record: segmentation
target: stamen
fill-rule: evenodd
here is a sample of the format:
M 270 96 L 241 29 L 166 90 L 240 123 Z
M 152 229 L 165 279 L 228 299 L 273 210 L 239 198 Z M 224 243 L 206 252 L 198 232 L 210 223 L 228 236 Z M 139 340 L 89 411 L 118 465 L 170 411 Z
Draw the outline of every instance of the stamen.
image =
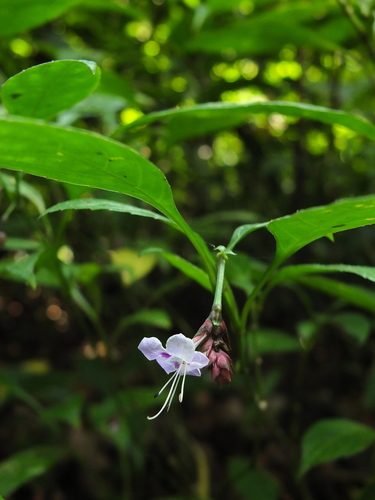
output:
M 167 382 L 158 393 L 154 395 L 154 398 L 158 397 L 164 390 L 169 384 L 176 376 L 177 371 L 175 372 L 174 372 L 172 376 L 171 376 Z
M 179 401 L 181 404 L 183 400 L 183 396 L 185 381 L 187 370 L 187 364 L 188 363 L 184 362 L 184 372 L 182 382 L 180 395 L 179 393 Z
M 168 404 L 167 412 L 169 410 L 170 406 L 172 400 L 178 384 L 178 376 L 180 371 L 181 365 L 177 371 L 176 369 L 176 371 L 169 380 L 159 392 L 159 394 L 163 391 L 168 384 L 173 380 L 173 382 L 167 397 L 162 407 L 159 412 L 155 415 L 151 417 L 147 417 L 148 420 L 152 420 L 158 417 L 163 411 Z
M 179 378 L 177 377 L 173 384 L 173 393 L 172 391 L 172 387 L 171 390 L 172 393 L 167 407 L 167 412 L 169 411 L 170 407 L 171 404 L 173 399 L 179 382 Z M 182 367 L 182 363 L 177 372 L 179 376 Z

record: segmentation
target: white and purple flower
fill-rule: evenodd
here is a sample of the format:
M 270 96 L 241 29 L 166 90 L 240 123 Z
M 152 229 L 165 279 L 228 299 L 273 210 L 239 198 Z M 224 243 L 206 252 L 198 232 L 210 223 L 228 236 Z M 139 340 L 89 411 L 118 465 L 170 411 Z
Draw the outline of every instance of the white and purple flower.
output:
M 167 374 L 174 372 L 169 380 L 155 396 L 159 396 L 168 385 L 172 382 L 168 395 L 160 411 L 152 417 L 146 417 L 150 420 L 159 416 L 166 407 L 168 412 L 179 382 L 181 376 L 182 379 L 181 391 L 179 395 L 179 401 L 182 402 L 186 375 L 201 376 L 201 369 L 206 367 L 210 362 L 208 357 L 204 354 L 196 351 L 197 344 L 191 339 L 186 337 L 181 333 L 169 337 L 166 343 L 166 348 L 163 347 L 159 339 L 155 337 L 145 338 L 140 342 L 138 348 L 145 356 L 149 360 L 156 360 L 160 366 L 164 369 Z

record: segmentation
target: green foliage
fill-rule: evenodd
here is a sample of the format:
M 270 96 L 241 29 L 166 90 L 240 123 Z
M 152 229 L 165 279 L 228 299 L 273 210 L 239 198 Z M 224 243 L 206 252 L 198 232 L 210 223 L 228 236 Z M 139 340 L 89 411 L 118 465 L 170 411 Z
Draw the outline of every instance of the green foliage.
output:
M 10 500 L 22 497 L 115 499 L 162 498 L 226 498 L 326 500 L 370 499 L 374 493 L 371 469 L 358 454 L 374 443 L 375 369 L 371 355 L 373 349 L 375 210 L 373 61 L 373 2 L 358 1 L 180 0 L 121 2 L 114 0 L 0 0 L 0 159 L 0 280 L 1 375 L 0 380 L 0 492 Z M 193 337 L 209 314 L 213 296 L 223 287 L 223 314 L 229 330 L 234 377 L 231 387 L 216 393 L 208 377 L 190 377 L 183 404 L 152 424 L 144 418 L 153 411 L 155 392 L 166 383 L 158 367 L 147 363 L 136 348 L 143 337 L 160 337 L 163 343 L 174 331 Z M 221 252 L 219 270 L 227 257 L 226 274 L 216 278 L 217 247 Z M 223 346 L 217 337 L 209 354 L 215 357 Z M 76 480 L 72 491 L 66 485 L 71 470 Z M 343 463 L 354 473 L 344 480 Z M 323 473 L 328 493 L 321 491 Z
M 232 128 L 244 123 L 254 114 L 266 114 L 279 113 L 284 115 L 315 120 L 332 125 L 337 124 L 375 140 L 375 125 L 346 112 L 302 103 L 274 102 L 234 103 L 211 103 L 152 113 L 133 122 L 117 131 L 117 133 L 124 129 L 128 130 L 155 122 L 165 121 L 163 128 L 169 142 L 172 143 L 224 129 Z
M 1 21 L 0 28 L 0 32 L 1 36 L 7 36 L 14 35 L 34 27 L 39 26 L 46 22 L 59 16 L 66 10 L 75 4 L 79 3 L 80 0 L 38 0 L 38 2 L 29 3 L 22 0 L 1 0 L 0 7 L 0 17 Z
M 300 470 L 300 474 L 304 474 L 313 467 L 319 464 L 355 454 L 365 449 L 375 441 L 375 432 L 369 427 L 347 420 L 330 419 L 318 422 L 307 431 L 302 440 L 302 457 Z
M 32 67 L 11 78 L 3 85 L 1 95 L 3 103 L 9 113 L 29 117 L 47 119 L 66 109 L 68 109 L 85 98 L 97 87 L 100 77 L 100 70 L 94 62 L 88 61 L 73 61 L 55 61 Z
M 57 462 L 63 457 L 63 449 L 51 446 L 37 446 L 26 450 L 13 455 L 12 457 L 0 463 L 0 490 L 3 495 L 8 495 L 18 488 L 19 486 L 44 473 L 52 467 Z

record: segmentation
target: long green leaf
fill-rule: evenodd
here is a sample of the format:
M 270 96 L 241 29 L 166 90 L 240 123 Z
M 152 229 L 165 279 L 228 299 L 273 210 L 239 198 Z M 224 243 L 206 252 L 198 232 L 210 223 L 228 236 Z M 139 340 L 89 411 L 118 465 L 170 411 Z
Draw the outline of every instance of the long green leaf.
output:
M 170 252 L 167 252 L 159 248 L 150 248 L 143 252 L 143 254 L 150 253 L 155 253 L 159 254 L 165 258 L 171 265 L 178 269 L 184 274 L 195 281 L 207 290 L 212 291 L 212 287 L 208 275 L 203 270 L 186 260 L 179 256 Z
M 365 279 L 375 282 L 375 268 L 366 266 L 358 266 L 339 264 L 328 265 L 314 264 L 308 264 L 304 265 L 288 266 L 281 269 L 276 275 L 273 280 L 273 283 L 278 283 L 284 281 L 298 279 L 299 277 L 311 274 L 334 273 L 338 272 L 341 273 L 348 273 L 355 274 Z
M 60 460 L 63 455 L 63 451 L 61 448 L 49 446 L 38 446 L 18 453 L 0 463 L 0 493 L 3 495 L 9 495 L 18 488 L 32 479 L 48 471 L 54 464 Z
M 106 210 L 124 213 L 145 217 L 153 218 L 164 222 L 171 225 L 175 225 L 171 220 L 157 213 L 131 205 L 110 200 L 102 199 L 87 198 L 81 199 L 71 200 L 59 203 L 49 208 L 42 213 L 41 216 L 54 212 L 73 209 L 74 210 L 80 209 L 99 210 Z
M 142 200 L 150 204 L 176 223 L 187 236 L 196 248 L 210 276 L 210 280 L 214 282 L 214 268 L 213 259 L 202 238 L 193 231 L 179 213 L 175 205 L 170 187 L 163 173 L 154 165 L 141 155 L 124 145 L 115 141 L 96 134 L 71 128 L 63 128 L 37 120 L 19 118 L 14 116 L 0 119 L 0 155 L 2 167 L 77 185 L 92 187 L 122 193 Z
M 375 195 L 349 199 L 344 199 L 328 205 L 300 211 L 294 214 L 271 221 L 267 227 L 276 239 L 276 252 L 275 261 L 278 265 L 297 251 L 309 243 L 322 237 L 330 235 L 339 232 L 364 226 L 375 224 Z
M 216 102 L 151 113 L 129 124 L 118 129 L 116 133 L 156 122 L 163 121 L 163 130 L 166 134 L 168 141 L 171 143 L 221 130 L 235 127 L 247 121 L 251 115 L 263 113 L 267 115 L 275 113 L 314 120 L 333 125 L 338 124 L 369 138 L 375 140 L 375 126 L 361 118 L 343 111 L 310 104 L 278 101 L 271 101 L 267 102 L 235 103 Z
M 7 36 L 14 35 L 20 32 L 36 27 L 59 16 L 73 5 L 80 3 L 80 0 L 0 0 L 0 36 Z
M 38 65 L 27 69 L 7 80 L 2 87 L 1 95 L 3 104 L 10 114 L 39 118 L 49 118 L 66 109 L 70 108 L 87 97 L 99 84 L 100 76 L 100 70 L 94 62 L 73 60 L 59 60 Z
M 304 436 L 302 443 L 302 458 L 300 468 L 300 475 L 304 474 L 313 467 L 319 464 L 355 454 L 365 449 L 375 441 L 375 431 L 367 426 L 349 420 L 341 419 L 329 419 L 318 422 L 309 429 Z
M 0 118 L 0 155 L 2 167 L 69 183 L 92 187 L 126 194 L 143 200 L 178 222 L 182 219 L 175 205 L 169 184 L 161 171 L 140 154 L 119 143 L 96 134 L 71 128 L 63 128 L 40 121 L 15 117 Z

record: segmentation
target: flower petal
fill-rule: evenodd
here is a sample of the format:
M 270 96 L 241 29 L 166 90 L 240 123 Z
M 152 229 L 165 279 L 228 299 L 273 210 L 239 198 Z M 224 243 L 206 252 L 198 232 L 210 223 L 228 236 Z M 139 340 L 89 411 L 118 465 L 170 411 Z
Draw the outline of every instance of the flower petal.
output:
M 165 348 L 161 344 L 160 340 L 155 337 L 149 338 L 143 338 L 138 347 L 138 348 L 144 355 L 148 360 L 154 360 L 161 354 L 166 352 Z
M 201 372 L 199 368 L 191 367 L 191 365 L 188 365 L 187 371 L 187 375 L 194 376 L 201 376 Z
M 209 358 L 204 354 L 200 352 L 195 352 L 195 353 L 190 363 L 190 365 L 193 365 L 197 367 L 198 368 L 203 368 L 207 366 L 210 362 Z
M 162 367 L 167 374 L 171 373 L 179 369 L 181 362 L 174 357 L 170 356 L 167 359 L 165 356 L 161 355 L 156 358 L 157 363 Z
M 195 347 L 194 343 L 191 339 L 186 337 L 181 333 L 179 333 L 170 337 L 167 341 L 166 346 L 166 351 L 170 354 L 179 358 L 184 361 L 188 363 L 191 361 L 194 356 L 195 352 Z

